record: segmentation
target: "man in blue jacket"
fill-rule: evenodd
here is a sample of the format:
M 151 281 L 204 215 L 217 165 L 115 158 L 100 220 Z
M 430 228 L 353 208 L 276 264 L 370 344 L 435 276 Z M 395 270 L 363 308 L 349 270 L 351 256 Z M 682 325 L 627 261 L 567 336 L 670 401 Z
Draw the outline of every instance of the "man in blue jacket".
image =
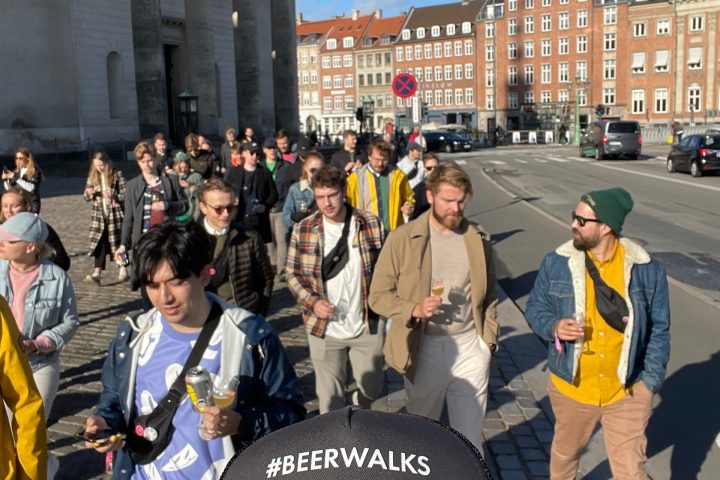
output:
M 117 451 L 113 472 L 113 479 L 159 478 L 172 472 L 173 478 L 198 478 L 217 479 L 242 443 L 256 440 L 266 434 L 303 419 L 305 412 L 295 373 L 279 340 L 262 317 L 223 302 L 219 297 L 203 292 L 211 277 L 209 266 L 211 249 L 208 236 L 202 227 L 193 222 L 183 225 L 167 222 L 150 229 L 140 240 L 134 251 L 137 278 L 146 288 L 154 308 L 119 326 L 115 340 L 111 344 L 102 374 L 103 389 L 95 413 L 86 420 L 86 436 L 102 431 L 116 432 L 127 436 L 140 435 L 153 442 L 136 418 L 151 413 L 165 396 L 180 372 L 211 313 L 221 316 L 198 365 L 208 369 L 216 385 L 229 384 L 234 377 L 239 381 L 229 407 L 206 407 L 198 414 L 186 394 L 182 399 L 172 419 L 173 428 L 166 447 L 151 463 L 134 464 L 130 448 L 119 435 L 114 435 L 107 444 L 88 444 L 100 452 Z
M 625 217 L 634 206 L 630 194 L 620 187 L 584 193 L 572 213 L 572 239 L 544 258 L 529 300 L 525 317 L 533 330 L 548 344 L 550 377 L 548 393 L 556 420 L 550 463 L 550 479 L 575 479 L 581 454 L 598 422 L 602 424 L 607 452 L 614 479 L 645 479 L 646 447 L 647 441 L 645 432 L 651 411 L 652 396 L 659 390 L 665 378 L 670 351 L 670 314 L 667 279 L 664 269 L 638 244 L 620 236 Z

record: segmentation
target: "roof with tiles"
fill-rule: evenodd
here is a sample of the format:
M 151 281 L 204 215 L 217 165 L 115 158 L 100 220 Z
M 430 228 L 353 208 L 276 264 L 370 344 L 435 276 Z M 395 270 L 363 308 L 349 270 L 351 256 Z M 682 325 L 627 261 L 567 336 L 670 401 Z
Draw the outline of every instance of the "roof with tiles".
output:
M 327 36 L 327 39 L 335 39 L 337 44 L 337 48 L 330 50 L 334 52 L 351 51 L 358 43 L 358 41 L 365 32 L 366 28 L 374 17 L 373 13 L 368 15 L 344 17 L 338 17 L 332 20 L 333 25 Z M 345 47 L 343 40 L 348 37 L 353 37 L 353 47 Z M 327 40 L 322 48 L 323 51 L 327 51 Z
M 405 20 L 405 15 L 400 15 L 400 16 L 376 19 L 372 21 L 366 32 L 360 45 L 363 48 L 371 48 L 379 46 L 382 38 L 385 37 L 391 37 L 393 41 L 399 34 L 401 26 Z
M 406 21 L 402 28 L 410 30 L 410 39 L 403 39 L 401 34 L 397 43 L 423 41 L 429 41 L 439 38 L 449 38 L 465 36 L 474 33 L 474 23 L 485 2 L 484 0 L 467 0 L 459 3 L 436 5 L 412 9 L 408 16 Z M 437 26 L 441 29 L 439 36 L 431 37 L 430 30 L 433 26 Z M 448 35 L 446 29 L 448 24 L 455 24 L 456 34 Z M 464 22 L 469 22 L 471 27 L 470 33 L 463 33 L 461 26 Z M 418 38 L 417 29 L 422 27 L 428 30 L 424 38 Z

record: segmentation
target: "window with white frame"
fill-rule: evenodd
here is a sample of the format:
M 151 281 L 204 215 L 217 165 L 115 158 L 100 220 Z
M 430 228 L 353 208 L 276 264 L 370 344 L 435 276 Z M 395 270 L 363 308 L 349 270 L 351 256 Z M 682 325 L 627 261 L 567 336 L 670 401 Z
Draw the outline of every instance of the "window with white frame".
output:
M 517 59 L 518 57 L 518 48 L 517 43 L 513 42 L 508 44 L 508 58 L 511 59 Z
M 558 65 L 558 72 L 559 74 L 558 79 L 559 83 L 565 83 L 569 82 L 569 64 L 566 62 L 560 62 Z
M 508 85 L 512 86 L 516 86 L 518 83 L 518 68 L 515 66 L 512 66 L 508 67 Z
M 558 101 L 562 103 L 567 103 L 569 98 L 569 91 L 567 90 L 559 90 L 558 93 Z
M 613 32 L 608 32 L 610 33 L 604 33 L 604 51 L 612 51 L 616 50 L 617 33 Z
M 508 11 L 516 11 L 518 6 L 518 1 L 516 0 L 508 0 Z
M 525 75 L 524 76 L 524 81 L 526 85 L 529 85 L 534 84 L 534 66 L 532 65 L 525 65 L 524 70 Z
M 400 47 L 396 48 L 396 61 L 402 62 L 403 60 L 404 62 L 404 51 L 403 47 Z
M 434 43 L 433 46 L 434 54 L 434 58 L 441 58 L 442 56 L 442 44 L 440 43 Z
M 654 97 L 655 113 L 668 113 L 668 88 L 658 88 L 654 90 Z
M 311 104 L 315 106 L 318 105 L 319 101 L 319 95 L 317 91 L 313 91 L 312 93 L 311 91 Z
M 669 19 L 662 19 L 656 21 L 656 34 L 659 35 L 669 35 L 670 33 L 670 29 L 671 23 Z
M 551 101 L 551 92 L 549 91 L 541 91 L 541 103 L 550 103 Z
M 431 27 L 431 36 L 434 37 L 439 37 L 440 35 L 440 27 L 436 25 Z
M 507 25 L 508 31 L 508 35 L 512 36 L 518 34 L 518 23 L 516 18 L 509 18 L 508 21 Z
M 367 76 L 367 84 L 368 86 L 372 86 L 374 83 L 374 78 L 372 73 L 368 73 Z
M 376 95 L 375 100 L 375 106 L 379 108 L 383 108 L 384 106 L 384 95 Z
M 434 69 L 434 77 L 435 81 L 442 81 L 443 77 L 443 70 L 441 66 L 435 66 Z
M 318 73 L 316 70 L 312 70 L 310 73 L 310 83 L 313 84 L 317 84 L 318 82 Z
M 559 55 L 568 55 L 569 53 L 569 41 L 568 37 L 562 37 L 558 39 L 558 51 Z
M 474 103 L 474 90 L 471 88 L 466 88 L 465 91 L 465 104 L 469 106 L 473 105 Z
M 606 80 L 611 80 L 616 78 L 616 63 L 615 59 L 605 59 L 603 62 L 603 78 Z
M 471 23 L 466 21 L 462 23 L 461 28 L 463 34 L 470 33 L 471 33 Z
M 541 56 L 545 57 L 551 55 L 551 40 L 549 39 L 542 39 L 541 42 Z
M 615 103 L 615 96 L 616 98 L 615 88 L 604 88 L 603 91 L 603 104 L 606 105 L 614 105 Z
M 346 67 L 352 67 L 353 63 L 352 59 L 352 55 L 344 55 L 343 58 L 343 66 Z
M 691 16 L 690 21 L 690 31 L 693 32 L 702 31 L 704 28 L 704 17 L 701 15 L 694 15 L 696 16 Z
M 345 87 L 350 88 L 348 87 L 353 87 L 353 82 L 354 76 L 351 74 L 346 74 L 345 76 L 344 85 Z
M 427 81 L 432 81 L 433 77 L 433 72 L 432 67 L 425 67 L 425 69 L 424 76 Z
M 358 55 L 356 62 L 358 68 L 364 68 L 365 66 L 365 56 L 363 55 Z
M 465 65 L 465 78 L 468 79 L 473 79 L 474 75 L 474 73 L 473 64 L 469 63 Z
M 420 27 L 416 29 L 416 36 L 418 39 L 422 39 L 425 38 L 425 29 L 424 27 Z
M 636 37 L 645 37 L 647 33 L 646 34 L 647 29 L 646 24 L 645 22 L 640 22 L 636 23 L 633 23 L 633 36 Z
M 332 97 L 324 97 L 323 100 L 323 106 L 324 110 L 328 111 L 332 110 Z
M 545 7 L 550 7 L 551 5 L 551 0 L 542 0 L 542 6 Z
M 524 42 L 524 54 L 525 58 L 530 58 L 534 57 L 534 42 L 532 41 L 528 41 Z
M 473 41 L 471 40 L 465 40 L 464 45 L 465 55 L 473 55 Z
M 443 45 L 444 56 L 447 57 L 448 57 L 452 56 L 452 43 L 450 42 L 445 42 Z
M 586 81 L 587 79 L 587 62 L 585 61 L 577 61 L 576 64 L 576 77 L 581 81 Z
M 551 82 L 551 65 L 549 64 L 542 64 L 541 67 L 541 83 L 544 84 L 550 84 Z
M 486 69 L 485 76 L 485 86 L 488 87 L 493 87 L 494 85 L 494 77 L 495 77 L 494 73 L 494 69 Z
M 485 38 L 494 38 L 494 32 L 495 22 L 493 21 L 491 22 L 486 22 L 485 25 Z
M 447 89 L 444 91 L 445 97 L 445 104 L 448 105 L 452 105 L 453 103 L 453 90 L 451 89 Z
M 587 35 L 578 35 L 576 38 L 576 52 L 579 53 L 587 53 L 588 47 Z
M 333 68 L 340 68 L 342 64 L 342 57 L 340 56 L 333 56 L 332 59 L 332 64 Z
M 458 105 L 463 105 L 464 93 L 463 89 L 455 89 L 455 104 Z
M 304 50 L 301 54 L 301 63 L 303 64 L 307 64 L 308 62 L 308 53 L 305 51 Z
M 415 45 L 414 49 L 415 59 L 417 60 L 421 60 L 422 58 L 423 50 L 422 45 Z M 379 66 L 380 66 L 379 62 L 378 65 Z
M 646 57 L 645 52 L 634 52 L 633 54 L 631 68 L 633 74 L 638 74 L 645 73 L 645 69 Z
M 451 65 L 445 65 L 444 68 L 444 78 L 447 82 L 448 81 L 452 80 L 453 70 L 453 69 Z
M 655 72 L 667 72 L 669 69 L 669 50 L 660 50 L 655 52 Z
M 534 7 L 534 0 L 525 0 L 525 9 L 533 9 Z
M 527 104 L 533 104 L 535 103 L 534 98 L 534 92 L 532 91 L 525 91 L 524 94 L 524 103 Z
M 427 59 L 431 59 L 432 57 L 432 45 L 430 44 L 425 44 L 424 47 L 424 58 Z
M 696 84 L 692 84 L 688 89 L 688 110 L 694 112 L 699 112 L 701 103 L 701 87 Z
M 321 62 L 322 68 L 327 69 L 329 69 L 331 66 L 331 57 L 327 56 L 323 56 Z
M 578 89 L 578 102 L 579 106 L 587 106 L 587 91 L 584 89 Z
M 401 35 L 402 40 L 410 40 L 411 36 L 411 33 L 409 29 L 403 29 Z
M 336 39 L 328 39 L 326 43 L 327 49 L 329 50 L 333 50 L 337 48 L 337 43 Z
M 309 84 L 309 74 L 307 71 L 303 71 L 301 75 L 301 80 L 302 84 Z
M 486 61 L 494 61 L 494 45 L 486 45 L 485 48 L 485 53 L 486 53 L 485 57 Z
M 518 96 L 516 92 L 510 92 L 508 95 L 508 108 L 511 109 L 518 109 Z
M 442 104 L 443 106 L 443 91 L 441 90 L 436 90 L 435 93 L 435 105 L 441 106 Z
M 463 77 L 463 65 L 457 63 L 454 67 L 454 79 L 457 80 L 461 80 Z
M 399 97 L 397 97 L 396 100 L 397 107 L 400 108 L 404 107 L 404 103 L 405 103 L 403 98 Z M 408 105 L 409 107 L 409 103 L 408 101 Z
M 564 5 L 568 4 L 569 2 L 569 0 L 559 0 L 559 4 Z
M 645 113 L 645 90 L 632 90 L 631 95 L 631 110 L 633 114 L 641 114 Z
M 413 47 L 411 46 L 406 46 L 405 49 L 405 56 L 407 61 L 409 61 L 413 60 Z
M 541 31 L 543 32 L 547 32 L 551 31 L 552 27 L 552 18 L 550 14 L 542 14 L 541 17 Z
M 350 95 L 346 95 L 344 98 L 344 108 L 347 110 L 352 110 L 354 107 L 354 96 Z
M 332 77 L 328 75 L 329 76 L 323 76 L 322 79 L 322 84 L 323 88 L 328 89 L 332 88 Z
M 447 35 L 455 35 L 456 31 L 456 27 L 455 24 L 448 24 L 446 27 L 446 31 Z
M 365 86 L 365 75 L 363 74 L 359 74 L 358 77 L 358 86 Z M 370 75 L 371 77 L 371 74 L 367 74 Z
M 334 96 L 333 99 L 333 106 L 334 110 L 342 110 L 343 108 L 343 96 Z
M 310 63 L 313 64 L 317 64 L 318 55 L 315 53 L 311 53 L 310 56 Z
M 433 92 L 429 90 L 427 90 L 424 92 L 425 100 L 427 106 L 432 106 L 433 104 Z
M 343 79 L 342 75 L 334 75 L 333 78 L 333 88 L 342 88 L 342 83 Z
M 454 42 L 454 55 L 457 56 L 462 56 L 463 54 L 463 45 L 462 41 L 458 41 Z
M 343 47 L 346 48 L 352 48 L 354 43 L 354 41 L 353 37 L 344 37 L 343 40 Z
M 617 23 L 617 6 L 606 6 L 604 9 L 604 25 L 613 25 Z
M 692 47 L 688 49 L 688 70 L 695 70 L 702 69 L 702 63 L 703 51 L 702 47 Z
M 524 19 L 524 31 L 526 34 L 530 33 L 534 33 L 534 17 L 530 16 L 526 16 Z
M 414 74 L 419 82 L 422 82 L 423 80 L 423 69 L 421 68 L 417 68 L 416 70 L 415 68 Z
M 586 10 L 578 10 L 576 15 L 577 21 L 577 27 L 579 28 L 583 28 L 587 27 L 588 23 L 588 11 Z
M 559 13 L 558 20 L 558 29 L 561 30 L 565 30 L 569 29 L 569 13 L 565 12 L 561 12 L 563 13 Z

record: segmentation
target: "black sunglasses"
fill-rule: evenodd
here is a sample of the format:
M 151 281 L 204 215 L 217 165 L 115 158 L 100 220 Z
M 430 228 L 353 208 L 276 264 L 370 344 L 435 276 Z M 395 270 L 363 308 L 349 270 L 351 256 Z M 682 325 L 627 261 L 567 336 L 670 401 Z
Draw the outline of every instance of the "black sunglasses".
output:
M 203 203 L 208 207 L 214 211 L 216 215 L 221 215 L 225 209 L 226 210 L 228 211 L 228 214 L 232 214 L 234 212 L 238 209 L 238 204 L 234 204 L 217 206 L 213 206 L 208 204 L 209 203 L 201 202 Z
M 580 227 L 584 227 L 587 222 L 603 223 L 600 220 L 596 219 L 592 219 L 583 217 L 578 215 L 573 211 L 571 215 L 572 215 L 572 220 L 577 222 L 578 223 Z

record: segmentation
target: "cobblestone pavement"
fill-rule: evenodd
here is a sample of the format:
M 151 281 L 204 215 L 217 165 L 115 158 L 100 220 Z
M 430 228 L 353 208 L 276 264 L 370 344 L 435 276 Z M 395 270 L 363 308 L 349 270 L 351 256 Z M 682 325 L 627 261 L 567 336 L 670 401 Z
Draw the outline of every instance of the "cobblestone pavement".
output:
M 100 372 L 107 348 L 118 324 L 127 315 L 138 312 L 140 307 L 139 295 L 117 281 L 117 270 L 112 266 L 105 273 L 100 287 L 84 283 L 83 279 L 92 269 L 92 259 L 87 256 L 87 241 L 90 218 L 90 208 L 81 197 L 83 178 L 66 178 L 59 180 L 50 178 L 43 188 L 43 218 L 56 229 L 72 258 L 70 273 L 75 289 L 82 326 L 61 356 L 62 370 L 59 393 L 55 401 L 49 421 L 49 448 L 61 461 L 58 479 L 87 479 L 104 478 L 104 456 L 85 449 L 71 437 L 80 428 L 96 401 L 101 387 Z M 548 472 L 547 462 L 552 434 L 552 425 L 536 398 L 540 398 L 531 389 L 520 366 L 524 360 L 503 347 L 496 356 L 497 366 L 491 372 L 487 419 L 485 425 L 486 450 L 491 469 L 503 480 L 547 478 Z M 276 288 L 268 320 L 279 333 L 298 375 L 308 411 L 316 411 L 317 403 L 314 393 L 314 376 L 298 308 L 283 283 Z M 377 401 L 374 408 L 392 411 L 400 410 L 404 403 L 401 379 L 395 372 L 388 372 L 388 396 Z M 518 315 L 517 310 L 506 301 L 504 308 L 508 315 Z

